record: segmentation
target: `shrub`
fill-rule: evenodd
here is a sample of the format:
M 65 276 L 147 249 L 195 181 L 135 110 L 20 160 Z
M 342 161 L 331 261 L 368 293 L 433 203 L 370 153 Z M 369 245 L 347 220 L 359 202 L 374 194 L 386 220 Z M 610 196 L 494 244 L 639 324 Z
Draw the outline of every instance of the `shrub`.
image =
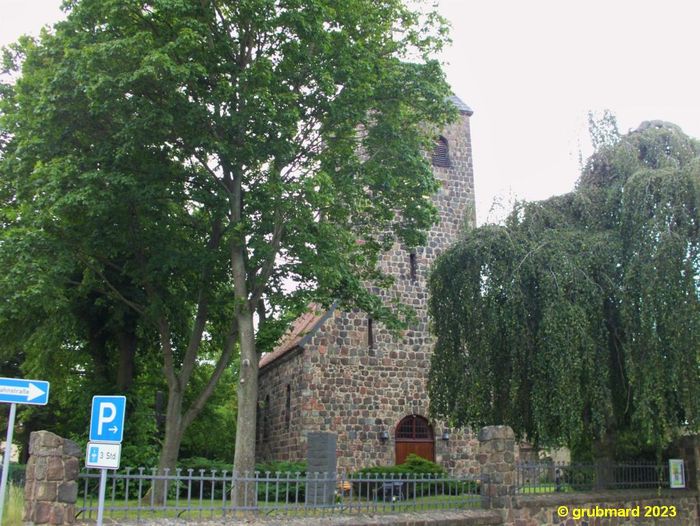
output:
M 186 498 L 189 491 L 193 498 L 199 498 L 200 494 L 204 498 L 211 498 L 212 490 L 212 480 L 196 480 L 203 474 L 205 478 L 211 476 L 212 472 L 216 471 L 215 475 L 217 479 L 223 476 L 223 472 L 227 471 L 227 478 L 231 476 L 232 470 L 232 466 L 230 462 L 214 459 L 209 459 L 201 457 L 192 457 L 183 459 L 178 462 L 178 466 L 181 470 L 180 473 L 181 479 L 178 485 L 178 489 L 181 498 Z M 217 480 L 214 485 L 214 498 L 219 499 L 223 499 L 224 485 L 230 491 L 230 482 L 222 482 Z M 187 480 L 191 468 L 193 479 L 190 484 Z
M 263 479 L 258 485 L 258 501 L 263 502 L 304 502 L 305 498 L 306 484 L 305 476 L 307 467 L 305 462 L 277 461 L 271 461 L 256 465 L 256 470 L 259 474 L 259 477 Z M 273 480 L 266 480 L 268 472 Z
M 353 481 L 353 489 L 356 494 L 363 497 L 381 497 L 383 492 L 385 480 L 399 480 L 414 479 L 411 483 L 404 482 L 401 492 L 404 497 L 411 497 L 416 495 L 445 493 L 449 494 L 456 493 L 459 489 L 456 485 L 449 483 L 442 483 L 430 482 L 430 478 L 437 479 L 447 476 L 447 472 L 442 466 L 413 454 L 409 454 L 404 463 L 392 466 L 379 466 L 364 468 L 351 475 L 352 479 L 363 479 Z M 416 478 L 420 479 L 425 478 L 425 482 L 415 482 Z
M 16 486 L 20 487 L 24 487 L 25 479 L 26 465 L 24 464 L 13 463 L 11 462 L 9 466 L 8 478 L 8 482 Z

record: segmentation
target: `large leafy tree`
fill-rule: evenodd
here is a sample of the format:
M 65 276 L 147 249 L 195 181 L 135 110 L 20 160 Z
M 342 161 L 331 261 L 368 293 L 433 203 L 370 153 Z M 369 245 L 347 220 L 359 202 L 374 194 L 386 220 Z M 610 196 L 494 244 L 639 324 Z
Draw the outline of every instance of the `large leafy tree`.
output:
M 383 278 L 375 269 L 379 252 L 398 238 L 413 246 L 436 217 L 429 196 L 437 188 L 424 152 L 431 142 L 431 124 L 444 124 L 452 114 L 441 68 L 429 56 L 445 42 L 445 25 L 435 14 L 407 7 L 403 1 L 260 0 L 183 2 L 174 0 L 80 0 L 66 3 L 71 14 L 52 34 L 24 46 L 24 72 L 4 102 L 6 141 L 3 157 L 17 184 L 36 183 L 25 197 L 16 188 L 6 194 L 10 206 L 21 202 L 55 221 L 56 202 L 79 208 L 56 219 L 71 223 L 61 231 L 85 247 L 79 269 L 89 269 L 89 286 L 104 296 L 104 304 L 126 306 L 139 315 L 140 326 L 155 333 L 169 387 L 168 426 L 179 430 L 191 420 L 181 415 L 182 390 L 188 384 L 201 342 L 214 335 L 224 365 L 236 341 L 240 349 L 235 471 L 253 469 L 258 360 L 256 337 L 268 342 L 281 309 L 313 299 L 327 303 L 333 298 L 391 320 L 391 309 L 367 293 L 366 282 Z M 160 466 L 172 465 L 179 445 L 176 434 L 167 433 Z
M 226 254 L 221 245 L 222 221 L 200 173 L 171 156 L 165 143 L 168 137 L 167 96 L 156 105 L 151 101 L 129 97 L 130 88 L 154 82 L 147 67 L 142 68 L 137 44 L 128 52 L 117 42 L 107 42 L 81 31 L 73 16 L 53 34 L 45 34 L 40 42 L 24 40 L 7 59 L 22 64 L 22 76 L 13 84 L 4 86 L 2 123 L 5 140 L 2 159 L 3 230 L 1 262 L 5 270 L 1 284 L 9 301 L 3 305 L 1 325 L 4 353 L 23 352 L 25 368 L 53 380 L 60 407 L 54 406 L 55 412 L 80 420 L 73 408 L 93 392 L 106 389 L 128 390 L 136 374 L 137 346 L 142 366 L 152 362 L 147 355 L 158 350 L 157 319 L 166 320 L 170 343 L 177 349 L 162 356 L 168 387 L 167 421 L 160 465 L 173 467 L 184 431 L 202 409 L 235 350 L 229 321 L 223 320 L 231 289 L 226 283 Z M 187 407 L 183 406 L 200 355 L 215 342 L 219 351 L 212 374 Z M 206 326 L 211 341 L 202 342 Z M 134 412 L 139 401 L 131 401 L 130 410 Z
M 609 133 L 611 126 L 598 128 L 598 150 L 587 163 L 575 192 L 540 202 L 519 204 L 502 226 L 486 225 L 468 233 L 464 239 L 440 259 L 431 278 L 431 310 L 438 339 L 430 374 L 432 411 L 461 425 L 510 424 L 519 436 L 547 445 L 596 445 L 600 455 L 618 454 L 623 443 L 639 449 L 660 450 L 682 428 L 698 429 L 700 415 L 700 148 L 674 125 L 651 121 L 624 137 Z

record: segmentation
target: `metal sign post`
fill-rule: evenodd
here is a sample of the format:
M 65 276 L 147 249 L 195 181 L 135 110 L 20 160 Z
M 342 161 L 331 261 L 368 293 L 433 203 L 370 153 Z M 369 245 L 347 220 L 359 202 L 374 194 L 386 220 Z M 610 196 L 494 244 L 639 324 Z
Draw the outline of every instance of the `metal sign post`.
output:
M 6 493 L 9 470 L 10 459 L 12 447 L 13 430 L 16 412 L 16 404 L 12 403 L 10 407 L 10 414 L 8 422 L 8 426 L 5 451 L 4 450 L 3 464 L 2 479 L 0 483 L 0 526 L 2 525 L 2 518 L 4 507 L 4 502 Z
M 94 396 L 92 403 L 89 442 L 87 446 L 85 466 L 92 468 L 97 468 L 101 470 L 98 504 L 97 526 L 103 526 L 104 505 L 107 479 L 107 469 L 118 469 L 120 464 L 121 445 L 124 424 L 126 400 L 125 396 Z
M 3 458 L 3 465 L 2 476 L 0 482 L 0 526 L 2 525 L 5 497 L 7 490 L 7 486 L 12 448 L 13 431 L 16 414 L 16 404 L 20 403 L 34 405 L 46 405 L 48 401 L 50 383 L 45 381 L 4 378 L 0 378 L 0 403 L 10 403 L 10 413 L 8 421 L 8 425 L 5 450 Z

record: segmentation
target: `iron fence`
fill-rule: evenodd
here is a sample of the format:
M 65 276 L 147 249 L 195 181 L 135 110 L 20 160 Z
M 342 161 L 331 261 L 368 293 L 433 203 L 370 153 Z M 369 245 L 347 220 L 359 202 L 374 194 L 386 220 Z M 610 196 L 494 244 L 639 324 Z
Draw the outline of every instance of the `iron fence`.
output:
M 543 493 L 602 490 L 607 489 L 623 489 L 658 488 L 669 487 L 669 466 L 645 461 L 633 461 L 610 463 L 601 462 L 595 463 L 557 463 L 551 462 L 523 462 L 517 465 L 517 492 L 522 493 Z
M 344 513 L 372 513 L 440 509 L 452 510 L 481 507 L 480 482 L 474 477 L 434 474 L 412 474 L 288 473 L 255 472 L 242 475 L 226 471 L 181 470 L 159 472 L 155 469 L 129 468 L 122 471 L 108 471 L 105 510 L 106 518 L 140 521 L 144 519 L 172 517 L 191 519 L 226 518 L 247 510 L 272 515 L 302 516 Z M 98 504 L 99 470 L 87 470 L 79 475 L 78 519 L 89 519 L 96 517 Z M 238 485 L 243 487 L 244 502 L 234 504 L 231 498 L 233 489 Z

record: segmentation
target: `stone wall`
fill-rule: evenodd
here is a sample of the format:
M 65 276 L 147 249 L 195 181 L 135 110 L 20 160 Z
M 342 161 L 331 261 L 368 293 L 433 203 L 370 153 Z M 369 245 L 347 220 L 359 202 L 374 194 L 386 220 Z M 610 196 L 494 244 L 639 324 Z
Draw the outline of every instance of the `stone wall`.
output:
M 396 280 L 390 289 L 374 291 L 388 304 L 395 302 L 412 307 L 416 317 L 398 337 L 376 321 L 372 321 L 373 341 L 369 341 L 369 318 L 365 312 L 336 310 L 310 338 L 306 339 L 300 353 L 292 358 L 283 357 L 264 368 L 260 375 L 260 400 L 270 395 L 273 427 L 281 432 L 273 432 L 268 442 L 259 444 L 259 459 L 304 458 L 305 432 L 320 431 L 338 433 L 338 467 L 346 469 L 393 464 L 395 460 L 395 429 L 402 418 L 411 415 L 429 416 L 427 378 L 434 341 L 429 328 L 427 281 L 430 269 L 437 256 L 459 239 L 460 232 L 474 224 L 475 220 L 472 156 L 468 115 L 462 114 L 458 120 L 442 132 L 449 145 L 450 166 L 433 168 L 435 175 L 442 185 L 434 199 L 441 221 L 428 233 L 426 246 L 413 248 L 397 244 L 380 260 L 380 268 Z M 474 435 L 466 431 L 450 430 L 451 438 L 448 442 L 439 439 L 446 427 L 442 422 L 431 422 L 435 436 L 435 459 L 449 469 L 465 472 L 475 471 L 477 442 Z M 292 412 L 293 422 L 289 429 L 277 424 L 285 421 L 284 390 L 288 383 L 298 395 L 299 413 Z M 384 442 L 379 439 L 383 430 L 389 433 L 389 440 Z
M 516 491 L 516 456 L 517 448 L 511 428 L 504 426 L 489 426 L 482 429 L 479 434 L 479 463 L 481 467 L 481 490 L 483 507 L 499 511 L 503 519 L 503 526 L 610 526 L 655 525 L 694 526 L 700 523 L 698 512 L 698 489 L 682 490 L 622 490 L 587 493 L 566 493 L 535 495 L 519 495 Z M 687 467 L 698 452 L 697 447 L 688 446 L 681 457 L 685 459 Z
M 671 448 L 671 453 L 674 458 L 681 458 L 685 460 L 686 486 L 690 489 L 700 492 L 700 436 L 696 435 L 684 436 L 677 440 Z
M 700 523 L 698 515 L 698 492 L 683 490 L 620 490 L 592 493 L 554 494 L 513 498 L 513 507 L 508 511 L 505 526 L 581 526 L 586 525 L 613 526 L 662 525 L 685 526 L 696 526 Z M 655 513 L 660 516 L 654 517 Z
M 30 455 L 26 469 L 24 520 L 29 523 L 58 525 L 73 524 L 75 520 L 75 505 L 78 489 L 77 480 L 79 472 L 79 459 L 81 452 L 75 443 L 47 431 L 31 432 L 29 450 Z
M 259 393 L 256 436 L 257 452 L 256 456 L 259 461 L 279 460 L 294 461 L 303 461 L 306 457 L 306 438 L 303 423 L 302 393 L 305 388 L 303 381 L 303 353 L 293 352 L 284 356 L 273 365 L 261 371 L 259 378 Z M 290 414 L 287 416 L 287 386 L 289 386 L 290 404 Z
M 508 509 L 511 505 L 511 498 L 515 494 L 516 476 L 516 444 L 514 434 L 511 428 L 507 426 L 489 426 L 481 429 L 479 433 L 479 451 L 478 460 L 481 470 L 481 480 L 482 484 L 481 491 L 483 506 L 487 508 Z

